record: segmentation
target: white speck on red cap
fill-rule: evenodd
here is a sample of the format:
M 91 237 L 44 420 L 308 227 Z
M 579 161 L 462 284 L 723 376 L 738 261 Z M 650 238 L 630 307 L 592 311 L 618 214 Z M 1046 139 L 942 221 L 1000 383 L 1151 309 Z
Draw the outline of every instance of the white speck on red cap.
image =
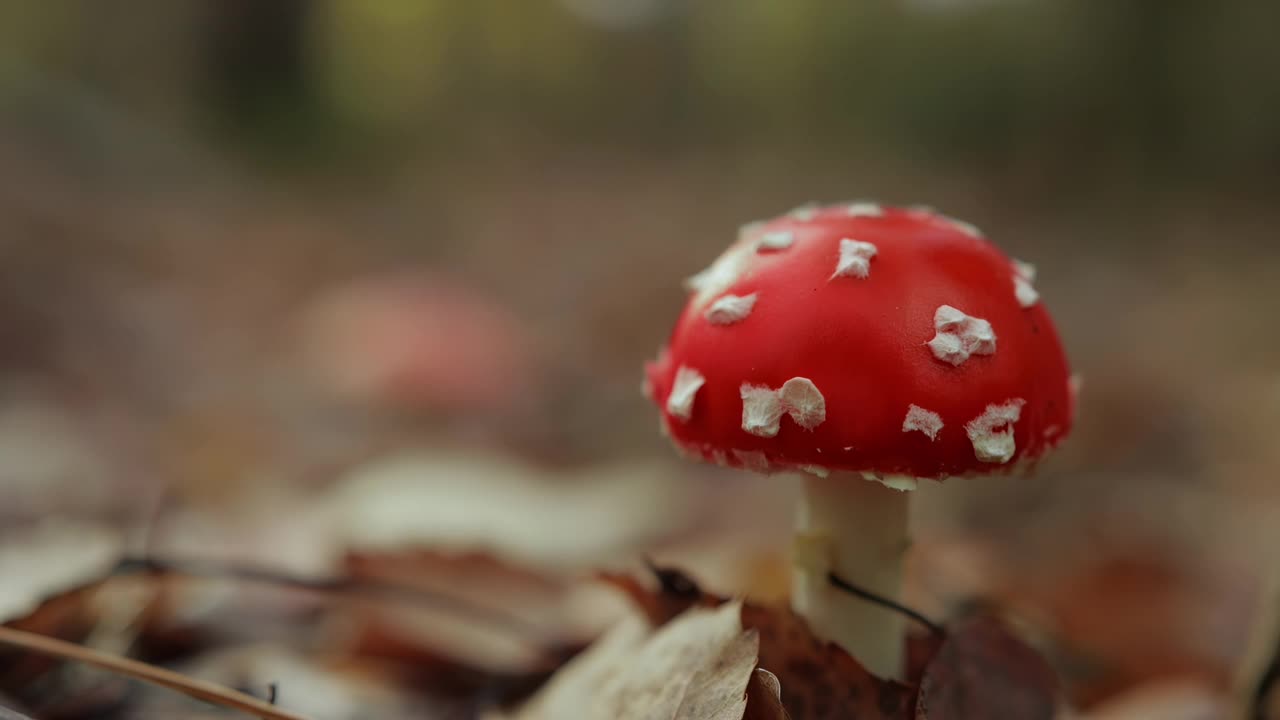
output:
M 738 236 L 740 240 L 747 236 L 748 236 L 757 232 L 764 227 L 765 223 L 762 221 L 751 221 L 740 226 L 738 232 Z
M 910 492 L 918 489 L 918 479 L 912 476 L 897 474 L 888 474 L 880 477 L 878 481 L 887 488 L 903 492 Z
M 748 469 L 757 472 L 764 473 L 768 472 L 771 468 L 770 462 L 764 452 L 760 451 L 750 451 L 734 449 L 731 452 L 736 459 L 740 462 Z
M 1038 291 L 1033 287 L 1029 281 L 1019 276 L 1014 276 L 1015 297 L 1022 308 L 1029 308 L 1033 306 L 1038 302 L 1040 297 Z
M 769 251 L 775 251 L 787 249 L 793 245 L 794 241 L 794 233 L 787 231 L 771 231 L 763 234 L 756 243 L 756 251 L 761 253 Z
M 792 218 L 806 222 L 815 218 L 819 212 L 819 207 L 817 203 L 807 203 L 792 210 L 788 213 Z
M 935 357 L 939 359 L 957 366 L 964 362 L 968 357 L 964 350 L 962 341 L 957 335 L 946 333 L 938 333 L 928 344 Z
M 1039 294 L 1032 284 L 1036 275 L 1036 266 L 1015 259 L 1013 263 L 1014 271 L 1013 277 L 1016 299 L 1021 307 L 1026 308 L 1034 306 L 1039 300 Z
M 775 437 L 780 429 L 780 420 L 783 413 L 782 402 L 778 392 L 765 386 L 744 384 L 739 387 L 743 406 L 742 417 L 742 428 L 745 432 L 762 437 Z
M 704 317 L 713 325 L 730 325 L 740 321 L 749 316 L 758 298 L 758 292 L 746 296 L 724 295 L 713 302 L 704 313 Z
M 971 223 L 953 218 L 946 218 L 948 223 L 961 232 L 976 238 L 983 238 L 984 236 L 981 230 L 975 225 Z
M 912 404 L 907 411 L 902 427 L 903 432 L 919 431 L 935 441 L 939 432 L 944 426 L 941 416 L 937 413 Z
M 812 430 L 826 421 L 826 405 L 824 396 L 809 378 L 797 377 L 786 381 L 781 388 L 775 390 L 765 386 L 745 383 L 740 386 L 740 395 L 743 404 L 742 419 L 742 428 L 745 432 L 762 437 L 775 437 L 779 431 L 782 414 L 788 414 L 796 424 L 807 430 Z
M 878 482 L 888 488 L 904 492 L 908 492 L 917 489 L 918 485 L 918 481 L 915 477 L 907 475 L 869 471 L 864 471 L 860 473 L 863 479 L 869 481 Z
M 935 312 L 934 320 L 936 335 L 928 344 L 935 357 L 939 360 L 957 366 L 961 365 L 973 355 L 993 355 L 996 349 L 996 337 L 990 323 L 983 319 L 970 316 L 950 305 L 942 305 Z
M 1037 269 L 1035 265 L 1017 259 L 1013 259 L 1012 264 L 1017 275 L 1022 277 L 1031 283 L 1035 281 L 1037 274 Z
M 699 308 L 728 289 L 741 278 L 753 256 L 752 247 L 749 243 L 738 243 L 719 256 L 711 265 L 695 275 L 686 279 L 684 285 L 687 290 L 696 293 L 692 303 Z
M 672 389 L 667 398 L 666 407 L 668 414 L 683 421 L 688 421 L 691 416 L 695 398 L 698 391 L 705 383 L 705 377 L 696 370 L 685 366 L 680 366 L 677 371 Z
M 797 424 L 808 430 L 813 430 L 826 420 L 826 406 L 824 396 L 809 378 L 796 377 L 786 381 L 778 392 L 783 408 Z
M 869 276 L 871 259 L 875 257 L 878 251 L 876 246 L 872 243 L 846 238 L 840 240 L 839 249 L 839 258 L 832 279 L 839 277 L 850 277 L 864 279 Z
M 975 454 L 979 461 L 1003 464 L 1008 462 L 1016 452 L 1013 426 L 1020 418 L 1022 408 L 1025 404 L 1025 399 L 1015 398 L 1000 404 L 989 404 L 982 414 L 965 425 L 966 431 L 974 448 Z
M 876 203 L 862 201 L 849 204 L 846 208 L 847 215 L 854 217 L 879 217 L 884 215 L 882 207 Z

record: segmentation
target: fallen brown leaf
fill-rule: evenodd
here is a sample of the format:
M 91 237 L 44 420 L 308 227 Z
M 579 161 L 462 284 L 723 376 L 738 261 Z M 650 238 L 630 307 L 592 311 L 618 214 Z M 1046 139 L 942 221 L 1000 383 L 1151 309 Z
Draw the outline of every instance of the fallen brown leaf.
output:
M 122 539 L 120 534 L 101 526 L 78 523 L 47 521 L 31 528 L 0 534 L 0 576 L 5 580 L 0 586 L 0 623 L 9 622 L 27 616 L 38 608 L 44 600 L 105 577 L 122 556 Z
M 631 618 L 615 627 L 593 646 L 565 666 L 537 695 L 507 719 L 514 720 L 577 718 L 584 720 L 633 720 L 659 718 L 678 720 L 741 720 L 747 707 L 747 686 L 757 663 L 758 633 L 742 628 L 740 603 L 728 602 L 715 609 L 693 608 L 653 632 L 641 618 Z
M 1255 580 L 1238 557 L 1186 552 L 1121 527 L 1099 527 L 1083 545 L 1074 534 L 1048 540 L 1038 549 L 999 547 L 985 539 L 959 536 L 939 538 L 913 549 L 918 565 L 915 576 L 930 578 L 917 594 L 947 599 L 933 610 L 938 613 L 953 613 L 977 602 L 1002 607 L 1034 620 L 1051 650 L 1061 677 L 1063 694 L 1071 705 L 1085 710 L 1131 689 L 1174 678 L 1196 677 L 1216 686 L 1230 682 L 1234 664 L 1244 653 L 1251 594 L 1256 592 Z M 1063 554 L 1047 567 L 1042 559 L 1055 551 Z M 1182 502 L 1208 503 L 1212 499 L 1193 496 Z
M 914 689 L 897 682 L 882 680 L 872 675 L 844 650 L 813 635 L 806 622 L 787 608 L 743 603 L 741 613 L 742 627 L 759 631 L 759 666 L 773 674 L 780 683 L 782 705 L 794 720 L 856 719 L 861 720 L 895 720 L 911 717 Z M 665 568 L 652 568 L 660 587 L 651 591 L 633 576 L 607 575 L 602 579 L 630 596 L 641 611 L 655 624 L 663 623 L 673 614 L 695 605 L 719 605 L 727 600 L 704 592 L 690 579 L 677 571 Z
M 600 581 L 622 592 L 651 624 L 658 626 L 663 625 L 695 605 L 716 606 L 725 600 L 702 591 L 694 581 L 679 571 L 650 565 L 649 568 L 658 587 L 651 589 L 634 574 L 605 572 L 596 575 Z
M 990 616 L 975 616 L 952 627 L 937 653 L 924 671 L 916 707 L 916 720 L 1052 720 L 1058 708 L 1058 684 L 1054 672 L 1040 654 L 1018 639 L 1001 622 Z
M 1233 717 L 1240 717 L 1239 712 L 1233 714 L 1229 695 L 1220 688 L 1216 688 L 1198 679 L 1164 680 L 1163 681 L 1134 688 L 1090 709 L 1087 713 L 1071 717 L 1077 720 L 1227 720 Z M 1266 720 L 1275 716 L 1263 715 Z
M 781 685 L 777 677 L 767 670 L 757 668 L 751 676 L 747 689 L 747 704 L 743 720 L 792 720 L 783 705 L 781 697 Z
M 101 581 L 117 562 L 123 546 L 120 535 L 102 526 L 71 521 L 49 520 L 37 525 L 6 530 L 0 534 L 0 625 L 77 642 L 83 639 L 99 621 L 92 601 L 102 586 Z M 41 686 L 37 681 L 62 664 L 60 659 L 4 648 L 0 653 L 0 690 L 8 690 L 27 700 L 26 689 Z
M 660 542 L 695 525 L 689 486 L 668 464 L 627 462 L 586 467 L 573 476 L 552 473 L 517 458 L 491 453 L 480 455 L 428 447 L 383 455 L 353 468 L 325 498 L 337 545 L 356 552 L 395 552 L 420 548 L 453 553 L 485 553 L 510 564 L 552 574 L 572 574 L 631 558 L 635 547 Z
M 907 684 L 915 687 L 919 686 L 924 673 L 928 665 L 936 654 L 945 636 L 930 632 L 921 632 L 913 633 L 909 632 L 906 639 L 905 663 L 904 679 Z
M 432 608 L 419 603 L 389 603 L 382 599 L 352 601 L 343 619 L 355 654 L 413 662 L 418 654 L 451 658 L 497 672 L 522 672 L 545 667 L 544 647 L 561 643 L 569 645 L 583 639 L 565 620 L 561 608 L 568 604 L 572 583 L 478 553 L 455 554 L 417 550 L 399 552 L 348 553 L 343 562 L 344 576 L 356 581 L 391 583 L 425 594 L 449 599 L 450 604 Z
M 623 670 L 630 658 L 652 632 L 652 627 L 641 617 L 631 616 L 617 624 L 576 657 L 564 665 L 528 702 L 511 714 L 491 713 L 486 720 L 532 720 L 556 717 L 555 712 L 567 713 L 566 717 L 580 716 L 583 706 L 610 676 Z
M 757 606 L 748 604 L 742 610 L 743 626 L 760 632 L 760 666 L 775 674 L 780 682 L 783 705 L 795 720 L 855 719 L 860 720 L 896 720 L 909 717 L 914 691 L 906 685 L 874 677 L 860 663 L 841 648 L 814 636 L 805 621 L 787 608 Z
M 14 710 L 1 706 L 0 707 L 0 720 L 32 720 L 31 718 Z

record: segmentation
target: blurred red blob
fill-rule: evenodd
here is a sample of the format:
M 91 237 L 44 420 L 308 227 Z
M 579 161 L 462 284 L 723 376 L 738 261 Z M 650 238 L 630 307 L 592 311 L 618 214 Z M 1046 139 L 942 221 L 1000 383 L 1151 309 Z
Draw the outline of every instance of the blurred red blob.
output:
M 437 273 L 419 272 L 366 277 L 325 292 L 308 310 L 303 327 L 307 366 L 326 387 L 349 401 L 386 409 L 468 415 L 508 411 L 519 405 L 530 390 L 533 355 L 530 339 L 516 316 L 496 300 L 458 280 Z

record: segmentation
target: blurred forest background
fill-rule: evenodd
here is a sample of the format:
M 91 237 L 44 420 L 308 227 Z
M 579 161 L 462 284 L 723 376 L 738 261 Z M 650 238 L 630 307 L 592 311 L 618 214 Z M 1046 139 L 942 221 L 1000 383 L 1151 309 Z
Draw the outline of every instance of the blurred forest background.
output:
M 129 4 L 55 1 L 0 4 L 0 545 L 51 521 L 149 534 L 150 550 L 238 556 L 292 569 L 325 570 L 354 537 L 404 544 L 447 542 L 530 561 L 591 566 L 655 546 L 725 591 L 782 592 L 788 484 L 687 465 L 673 456 L 639 390 L 641 362 L 654 354 L 684 300 L 680 280 L 705 266 L 746 222 L 813 200 L 927 204 L 976 224 L 1008 254 L 1039 264 L 1039 286 L 1085 383 L 1074 439 L 1031 478 L 957 481 L 921 491 L 914 604 L 941 613 L 950 595 L 995 594 L 1073 639 L 1074 669 L 1110 664 L 1113 691 L 1144 677 L 1196 672 L 1221 681 L 1243 647 L 1260 564 L 1277 562 L 1280 453 L 1280 202 L 1280 4 L 1251 0 L 787 0 L 466 0 L 373 1 L 137 0 Z M 354 497 L 392 475 L 391 500 Z M 333 497 L 349 518 L 312 513 Z

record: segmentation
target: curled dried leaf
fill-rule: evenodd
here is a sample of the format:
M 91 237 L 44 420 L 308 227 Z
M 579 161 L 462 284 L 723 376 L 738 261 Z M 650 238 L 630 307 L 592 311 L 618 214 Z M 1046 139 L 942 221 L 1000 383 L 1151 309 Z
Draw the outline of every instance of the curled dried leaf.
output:
M 757 668 L 752 675 L 747 687 L 747 705 L 743 720 L 791 720 L 791 716 L 787 712 L 782 703 L 780 682 L 774 674 L 762 668 Z
M 741 720 L 747 707 L 747 686 L 757 663 L 758 633 L 742 629 L 740 603 L 730 601 L 717 608 L 693 608 L 654 631 L 638 617 L 619 625 L 563 669 L 528 703 L 508 720 L 546 720 L 571 717 L 586 720 L 635 720 L 661 717 L 676 720 Z

